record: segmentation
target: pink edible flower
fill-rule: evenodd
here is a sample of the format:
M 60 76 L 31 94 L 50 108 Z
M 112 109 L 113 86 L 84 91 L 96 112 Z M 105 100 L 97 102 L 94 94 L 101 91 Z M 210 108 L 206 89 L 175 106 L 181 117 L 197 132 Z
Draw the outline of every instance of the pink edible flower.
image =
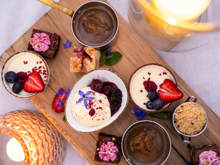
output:
M 206 151 L 202 152 L 199 156 L 200 164 L 198 165 L 220 165 L 220 157 L 218 157 L 216 152 L 209 150 L 211 151 Z
M 100 148 L 99 155 L 100 158 L 105 161 L 108 162 L 109 160 L 114 161 L 115 161 L 116 157 L 117 159 L 117 154 L 119 151 L 117 147 L 118 146 L 115 146 L 113 142 L 107 142 L 107 144 L 102 144 Z
M 50 39 L 48 34 L 44 33 L 35 33 L 31 39 L 30 38 L 30 43 L 35 51 L 42 52 L 44 52 L 48 50 L 49 48 L 49 46 L 51 43 Z

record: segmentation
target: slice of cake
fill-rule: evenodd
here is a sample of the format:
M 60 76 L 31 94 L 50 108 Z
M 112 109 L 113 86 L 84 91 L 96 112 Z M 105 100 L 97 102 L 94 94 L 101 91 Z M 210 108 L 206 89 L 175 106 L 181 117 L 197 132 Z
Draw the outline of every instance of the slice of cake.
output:
M 205 164 L 210 165 L 208 164 L 216 165 L 220 165 L 220 156 L 219 158 L 220 154 L 219 147 L 215 144 L 213 145 L 205 145 L 199 148 L 197 148 L 193 147 L 192 150 L 192 154 L 193 164 L 196 165 L 207 165 Z
M 100 52 L 97 50 L 93 48 L 87 47 L 80 47 L 82 48 L 78 48 L 74 49 L 74 53 L 70 59 L 70 72 L 89 72 L 95 69 L 99 66 L 99 62 Z
M 33 29 L 29 44 L 28 45 L 28 50 L 34 51 L 38 53 L 44 57 L 49 58 L 54 58 L 59 48 L 60 40 L 60 36 L 55 33 L 52 33 L 36 29 Z
M 96 146 L 97 146 L 95 156 L 95 160 L 100 162 L 113 163 L 118 163 L 120 162 L 121 152 L 121 138 L 113 135 L 103 134 L 105 133 L 100 133 L 98 137 L 98 140 Z

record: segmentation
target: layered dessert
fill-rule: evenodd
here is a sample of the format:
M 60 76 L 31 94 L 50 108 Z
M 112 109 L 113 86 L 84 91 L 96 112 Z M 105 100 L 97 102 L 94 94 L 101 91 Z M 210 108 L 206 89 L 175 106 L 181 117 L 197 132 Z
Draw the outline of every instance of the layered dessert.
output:
M 166 104 L 179 99 L 183 96 L 182 92 L 176 87 L 176 84 L 175 79 L 171 73 L 165 68 L 159 65 L 145 65 L 136 71 L 132 76 L 130 80 L 130 94 L 132 99 L 136 105 L 142 109 L 147 110 L 159 110 L 163 108 Z
M 59 48 L 60 40 L 60 36 L 55 33 L 52 33 L 44 31 L 37 29 L 33 29 L 32 33 L 28 47 L 28 50 L 34 51 L 38 53 L 44 57 L 49 58 L 54 58 Z
M 111 163 L 118 163 L 120 162 L 121 152 L 121 138 L 116 136 L 102 133 L 100 133 L 98 137 L 98 140 L 96 146 L 95 160 L 100 162 Z
M 122 98 L 122 93 L 120 89 L 114 84 L 111 82 L 102 82 L 101 80 L 97 79 L 93 79 L 90 85 L 79 89 L 75 92 L 75 94 L 71 100 L 72 100 L 72 114 L 75 120 L 79 123 L 84 126 L 91 127 L 93 127 L 101 125 L 110 120 L 111 116 L 118 111 L 118 110 L 121 106 Z
M 207 116 L 205 111 L 199 105 L 191 103 L 184 103 L 178 107 L 174 114 L 174 122 L 177 129 L 184 134 L 190 135 L 194 135 L 197 134 L 202 131 L 207 121 Z
M 48 83 L 49 77 L 48 68 L 45 61 L 38 55 L 30 52 L 21 52 L 11 57 L 7 62 L 4 67 L 4 77 L 6 85 L 11 89 L 13 93 L 26 97 L 33 95 L 33 93 L 35 93 L 43 91 L 44 87 L 44 85 Z
M 193 164 L 196 165 L 219 165 L 220 163 L 220 152 L 219 147 L 215 144 L 213 145 L 205 145 L 199 148 L 193 147 L 192 150 L 192 154 Z

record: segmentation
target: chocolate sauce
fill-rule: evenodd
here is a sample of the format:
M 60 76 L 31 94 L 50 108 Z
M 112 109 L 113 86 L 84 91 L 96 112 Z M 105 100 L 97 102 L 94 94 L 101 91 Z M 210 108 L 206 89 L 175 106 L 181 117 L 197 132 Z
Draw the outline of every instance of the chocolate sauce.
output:
M 73 19 L 73 25 L 72 23 L 74 33 L 79 40 L 85 44 L 92 46 L 97 46 L 106 43 L 112 39 L 117 30 L 117 19 L 115 14 L 110 7 L 106 6 L 105 4 L 99 3 L 89 3 L 78 10 Z

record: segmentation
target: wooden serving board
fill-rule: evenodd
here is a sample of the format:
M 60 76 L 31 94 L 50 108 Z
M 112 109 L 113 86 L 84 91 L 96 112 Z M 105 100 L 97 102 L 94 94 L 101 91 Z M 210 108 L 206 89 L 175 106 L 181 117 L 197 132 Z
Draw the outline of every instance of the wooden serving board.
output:
M 51 74 L 50 83 L 44 92 L 37 95 L 30 100 L 40 109 L 40 110 L 83 157 L 92 165 L 100 163 L 94 161 L 94 156 L 96 144 L 96 140 L 98 132 L 90 133 L 81 133 L 77 132 L 70 127 L 67 122 L 63 121 L 64 113 L 58 114 L 53 111 L 51 107 L 51 103 L 59 87 L 68 88 L 72 88 L 75 82 L 81 78 L 84 74 L 80 73 L 69 73 L 69 59 L 73 52 L 73 47 L 79 46 L 72 34 L 70 26 L 71 17 L 68 16 L 54 9 L 52 9 L 45 15 L 30 29 L 7 50 L 0 58 L 0 66 L 2 66 L 6 59 L 16 52 L 23 51 L 27 49 L 28 42 L 33 28 L 37 28 L 51 32 L 55 32 L 61 36 L 62 40 L 58 54 L 55 59 L 47 60 L 50 67 Z M 216 114 L 207 106 L 179 76 L 166 64 L 162 58 L 158 55 L 130 28 L 128 23 L 123 18 L 119 16 L 120 26 L 118 39 L 113 48 L 113 50 L 117 50 L 123 54 L 123 59 L 116 65 L 112 68 L 124 81 L 127 86 L 131 75 L 137 68 L 144 64 L 151 63 L 159 63 L 171 69 L 177 78 L 178 85 L 185 94 L 184 98 L 171 106 L 168 110 L 173 110 L 176 106 L 185 100 L 189 96 L 193 95 L 197 97 L 200 104 L 207 110 L 209 118 L 208 130 L 202 135 L 192 139 L 192 144 L 198 146 L 215 143 L 220 147 L 220 120 Z M 145 119 L 155 120 L 164 126 L 168 131 L 172 141 L 172 152 L 166 164 L 169 165 L 182 165 L 187 164 L 184 162 L 189 160 L 189 153 L 186 145 L 182 141 L 180 136 L 175 131 L 171 124 L 171 120 L 163 120 L 152 118 L 147 116 Z M 116 121 L 106 128 L 102 130 L 102 132 L 109 133 L 116 135 L 121 136 L 128 126 L 137 120 L 132 111 L 134 105 L 130 102 L 122 115 Z M 75 8 L 87 0 L 61 0 L 61 4 L 74 10 Z M 63 49 L 63 44 L 67 39 L 73 41 L 73 45 L 71 48 Z M 125 160 L 122 158 L 120 164 L 126 164 Z

